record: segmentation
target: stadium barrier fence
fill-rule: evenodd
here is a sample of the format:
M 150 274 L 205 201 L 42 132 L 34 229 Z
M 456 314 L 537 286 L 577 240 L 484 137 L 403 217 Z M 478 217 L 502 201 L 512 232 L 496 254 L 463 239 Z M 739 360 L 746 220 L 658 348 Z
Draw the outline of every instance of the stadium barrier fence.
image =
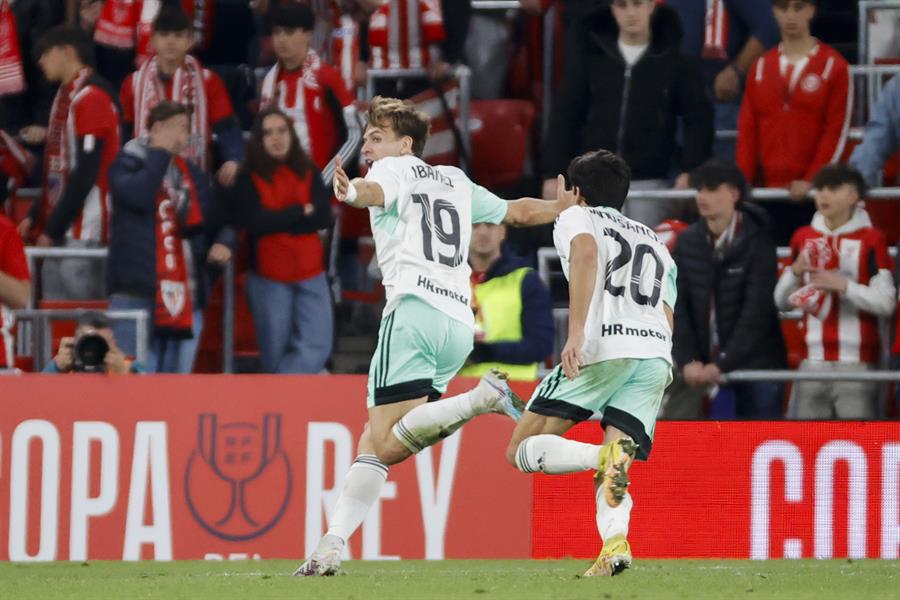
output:
M 235 269 L 233 260 L 229 260 L 222 268 L 223 288 L 222 373 L 230 373 L 234 372 L 234 317 L 235 311 L 234 300 Z M 96 248 L 26 247 L 26 257 L 33 280 L 37 280 L 35 273 L 37 264 L 44 260 L 58 260 L 72 258 L 83 258 L 95 260 L 106 260 L 108 256 L 108 248 Z M 49 347 L 51 340 L 49 329 L 38 334 L 33 334 L 26 329 L 16 338 L 32 339 L 36 345 L 32 348 L 39 353 L 35 357 L 35 369 L 47 361 L 38 362 L 37 356 L 47 356 L 52 351 Z M 30 304 L 29 315 L 39 315 L 43 312 L 49 315 L 54 313 L 46 312 L 47 309 L 36 309 L 37 303 L 40 299 L 33 295 Z M 66 317 L 51 317 L 61 319 L 71 318 L 77 319 L 78 311 L 69 311 L 76 316 Z M 40 322 L 40 316 L 34 316 L 29 319 L 34 322 Z M 104 311 L 110 316 L 115 311 Z M 146 356 L 146 343 L 145 339 L 144 356 Z M 20 311 L 13 314 L 26 314 Z M 20 343 L 19 348 L 24 349 Z

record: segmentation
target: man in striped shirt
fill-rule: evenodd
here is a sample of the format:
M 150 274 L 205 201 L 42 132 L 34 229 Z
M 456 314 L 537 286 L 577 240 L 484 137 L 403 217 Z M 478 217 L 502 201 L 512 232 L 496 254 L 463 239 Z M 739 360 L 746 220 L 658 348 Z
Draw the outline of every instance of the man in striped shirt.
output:
M 349 164 L 352 156 L 357 151 L 362 139 L 359 117 L 348 89 L 337 70 L 323 61 L 311 47 L 315 19 L 312 9 L 302 4 L 287 4 L 274 7 L 269 16 L 269 23 L 272 30 L 273 46 L 278 61 L 264 78 L 261 91 L 261 108 L 276 105 L 293 119 L 295 130 L 303 148 L 323 174 L 323 180 L 329 185 L 334 175 L 334 158 L 339 155 L 343 163 Z

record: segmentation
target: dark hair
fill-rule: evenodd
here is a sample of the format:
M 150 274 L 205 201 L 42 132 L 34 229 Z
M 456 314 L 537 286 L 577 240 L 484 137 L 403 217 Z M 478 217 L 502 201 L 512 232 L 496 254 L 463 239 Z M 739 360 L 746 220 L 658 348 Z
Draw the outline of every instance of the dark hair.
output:
M 690 175 L 690 185 L 697 189 L 716 190 L 723 184 L 727 185 L 736 189 L 739 195 L 738 202 L 746 200 L 748 192 L 745 177 L 738 167 L 733 163 L 717 159 L 711 159 L 696 168 Z
M 620 156 L 603 149 L 584 153 L 571 161 L 567 171 L 569 184 L 578 187 L 580 194 L 590 206 L 604 206 L 619 210 L 623 206 L 630 187 L 631 173 L 629 166 Z
M 388 97 L 376 96 L 371 102 L 367 114 L 367 122 L 369 126 L 378 127 L 390 127 L 399 137 L 408 136 L 413 139 L 412 150 L 416 157 L 421 157 L 430 132 L 430 119 L 428 115 L 416 109 L 414 105 L 407 101 Z
M 148 113 L 146 125 L 148 129 L 158 122 L 165 121 L 177 115 L 185 115 L 190 117 L 191 112 L 191 108 L 184 104 L 168 100 L 164 100 L 155 105 Z
M 66 25 L 58 25 L 46 31 L 40 38 L 34 48 L 34 56 L 37 61 L 47 52 L 53 48 L 58 47 L 70 46 L 74 49 L 81 63 L 85 65 L 94 65 L 94 47 L 92 39 L 80 28 Z
M 263 141 L 264 136 L 263 125 L 266 118 L 273 115 L 281 117 L 287 125 L 291 142 L 290 149 L 283 163 L 299 176 L 304 177 L 307 170 L 313 167 L 312 162 L 303 149 L 300 143 L 294 128 L 292 119 L 280 109 L 274 106 L 262 110 L 258 113 L 253 122 L 247 146 L 246 157 L 243 166 L 244 173 L 257 173 L 268 180 L 281 163 L 266 152 Z
M 825 165 L 817 172 L 812 183 L 814 188 L 818 190 L 826 188 L 832 189 L 840 187 L 845 184 L 849 184 L 855 188 L 860 199 L 864 199 L 867 195 L 868 191 L 868 187 L 861 172 L 852 166 L 838 163 Z
M 98 311 L 84 311 L 79 317 L 77 321 L 77 328 L 86 327 L 91 327 L 95 329 L 104 329 L 111 328 L 112 324 L 110 319 L 104 312 Z
M 785 9 L 789 4 L 792 0 L 772 0 L 772 5 Z M 818 3 L 817 0 L 799 0 L 807 4 L 811 4 L 816 7 Z
M 180 6 L 176 5 L 163 5 L 154 19 L 152 23 L 152 29 L 153 33 L 170 33 L 191 32 L 193 28 L 190 20 Z
M 315 27 L 315 17 L 311 8 L 307 4 L 292 3 L 288 4 L 277 4 L 272 7 L 267 15 L 266 20 L 268 26 L 270 30 L 279 27 L 287 29 L 299 29 L 307 31 L 312 31 Z

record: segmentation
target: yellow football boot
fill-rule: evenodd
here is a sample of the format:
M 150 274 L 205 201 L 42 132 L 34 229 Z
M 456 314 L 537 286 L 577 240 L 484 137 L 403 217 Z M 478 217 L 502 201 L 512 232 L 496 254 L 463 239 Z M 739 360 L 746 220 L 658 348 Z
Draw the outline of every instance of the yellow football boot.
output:
M 603 547 L 598 557 L 591 567 L 584 573 L 583 577 L 608 576 L 615 576 L 631 566 L 632 558 L 630 546 L 625 536 L 620 534 L 611 537 L 603 543 Z

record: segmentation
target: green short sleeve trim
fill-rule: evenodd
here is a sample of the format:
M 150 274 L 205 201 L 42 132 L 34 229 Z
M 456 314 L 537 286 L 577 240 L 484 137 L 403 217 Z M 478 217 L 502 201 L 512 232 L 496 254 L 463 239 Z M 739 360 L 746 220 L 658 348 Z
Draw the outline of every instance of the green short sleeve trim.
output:
M 675 305 L 677 298 L 677 274 L 678 270 L 676 265 L 674 263 L 667 273 L 663 296 L 664 303 L 674 310 Z
M 472 198 L 472 223 L 485 223 L 498 224 L 502 223 L 507 214 L 508 206 L 508 202 L 502 199 L 483 187 L 473 183 Z

